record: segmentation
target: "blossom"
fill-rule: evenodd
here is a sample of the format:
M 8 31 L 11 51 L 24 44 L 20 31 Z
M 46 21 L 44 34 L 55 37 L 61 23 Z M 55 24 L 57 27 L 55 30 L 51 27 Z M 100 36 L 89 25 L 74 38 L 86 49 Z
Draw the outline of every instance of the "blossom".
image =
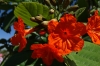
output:
M 82 48 L 84 44 L 84 42 L 82 38 L 80 37 L 86 33 L 86 28 L 84 24 L 80 22 L 77 22 L 75 17 L 73 15 L 69 14 L 67 14 L 63 15 L 60 19 L 60 22 L 57 24 L 56 25 L 55 30 L 51 29 L 51 30 L 49 29 L 53 26 L 55 26 L 55 21 L 51 21 L 54 23 L 50 24 L 49 22 L 48 27 L 49 25 L 48 30 L 49 32 L 50 30 L 50 33 L 48 39 L 50 45 L 54 45 L 56 48 L 61 49 L 67 54 L 70 52 L 68 51 L 80 51 Z
M 56 29 L 54 28 L 58 25 L 58 21 L 55 19 L 53 19 L 49 21 L 48 25 L 48 29 L 49 33 L 51 33 Z
M 14 28 L 17 32 L 18 30 L 18 33 L 24 36 L 34 31 L 35 29 L 36 28 L 25 29 L 25 26 L 23 21 L 22 18 L 18 17 L 18 22 L 14 22 Z
M 46 31 L 44 30 L 40 30 L 39 32 L 39 36 L 40 35 L 42 36 L 46 34 Z
M 34 44 L 32 45 L 31 46 L 31 50 L 34 50 L 31 57 L 34 59 L 38 58 L 42 58 L 43 62 L 48 66 L 50 66 L 55 58 L 57 60 L 60 62 L 63 62 L 63 58 L 62 55 L 64 54 L 62 50 L 57 50 L 59 49 L 55 48 L 55 46 L 47 44 Z
M 94 15 L 89 18 L 88 17 L 88 22 L 86 27 L 88 35 L 89 35 L 93 42 L 94 43 L 100 45 L 100 16 L 98 15 L 98 11 L 96 10 L 94 14 Z
M 19 51 L 18 49 L 19 52 L 23 50 L 25 47 L 27 43 L 27 41 L 25 37 L 28 33 L 29 34 L 35 30 L 33 28 L 27 29 L 26 30 L 22 19 L 19 17 L 18 20 L 18 22 L 14 22 L 14 28 L 17 32 L 18 33 L 14 35 L 10 40 L 12 44 L 12 45 L 16 46 L 14 45 L 19 45 Z
M 27 41 L 25 37 L 20 34 L 16 34 L 10 39 L 12 44 L 12 45 L 17 46 L 15 45 L 19 45 L 19 49 L 18 52 L 22 51 L 23 49 L 23 47 L 24 49 L 27 43 Z

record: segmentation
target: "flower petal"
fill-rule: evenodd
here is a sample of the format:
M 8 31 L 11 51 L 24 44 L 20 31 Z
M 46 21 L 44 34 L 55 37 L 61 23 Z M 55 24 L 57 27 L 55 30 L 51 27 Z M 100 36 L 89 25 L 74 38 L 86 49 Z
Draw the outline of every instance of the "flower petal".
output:
M 20 38 L 19 45 L 20 43 L 18 52 L 21 52 L 26 46 L 27 42 L 26 38 L 25 38 L 22 36 L 20 36 Z
M 18 22 L 14 22 L 14 29 L 17 31 L 24 30 L 25 26 L 24 27 L 24 23 L 22 19 L 23 18 L 18 17 Z
M 100 32 L 96 33 L 98 32 L 90 31 L 90 30 L 87 32 L 88 34 L 91 38 L 93 42 L 94 43 L 100 45 Z
M 56 47 L 50 44 L 37 44 L 38 45 L 34 44 L 31 47 L 32 50 L 34 50 L 31 57 L 35 59 L 35 58 L 42 58 L 43 61 L 47 66 L 50 66 L 52 63 L 54 59 L 57 59 L 59 62 L 63 62 L 63 58 L 62 58 L 63 51 L 59 51 L 57 48 L 55 48 Z M 40 49 L 39 47 L 41 47 Z M 40 45 L 40 46 L 39 46 Z M 42 47 L 41 47 L 42 46 Z
M 12 45 L 16 46 L 14 45 L 19 45 L 19 39 L 20 41 L 19 37 L 20 39 L 20 34 L 15 34 L 10 40 L 12 44 Z
M 78 37 L 74 37 L 69 39 L 68 40 L 71 45 L 72 46 L 68 48 L 73 51 L 78 51 L 82 50 L 82 49 L 84 45 L 84 40 Z
M 35 28 L 28 28 L 30 29 L 25 29 L 24 32 L 24 36 L 25 36 L 35 31 Z
M 53 43 L 57 43 L 60 39 L 58 34 L 51 33 L 50 35 L 49 33 L 48 40 L 48 44 L 53 45 L 55 44 Z
M 48 32 L 51 33 L 53 32 L 58 24 L 58 21 L 54 20 L 50 20 L 50 22 L 48 24 Z
M 100 16 L 98 15 L 98 11 L 96 10 L 94 15 L 89 18 L 88 17 L 88 22 L 86 27 L 88 35 L 89 35 L 92 40 L 93 43 L 98 44 L 100 45 Z
M 31 48 L 29 49 L 33 50 L 43 48 L 43 45 L 41 44 L 35 44 L 31 45 Z
M 75 23 L 76 22 L 76 18 L 71 14 L 65 14 L 60 18 L 60 22 L 65 23 L 66 22 L 68 24 Z
M 76 32 L 77 35 L 81 36 L 85 34 L 86 34 L 86 27 L 83 23 L 79 22 L 77 22 L 76 25 L 76 31 L 75 29 L 74 34 Z

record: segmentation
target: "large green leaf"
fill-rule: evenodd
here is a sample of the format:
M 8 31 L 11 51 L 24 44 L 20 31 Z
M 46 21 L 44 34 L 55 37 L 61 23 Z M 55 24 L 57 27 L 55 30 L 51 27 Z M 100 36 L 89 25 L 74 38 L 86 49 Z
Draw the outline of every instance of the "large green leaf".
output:
M 74 52 L 68 55 L 69 58 L 75 62 L 77 66 L 100 66 L 100 54 L 99 56 L 100 52 L 100 46 L 97 45 L 90 42 L 85 41 L 85 44 L 83 48 L 80 52 L 77 53 L 79 54 L 74 53 Z M 75 66 L 74 64 L 73 66 Z
M 24 2 L 19 4 L 15 9 L 14 13 L 16 17 L 20 16 L 24 21 L 26 24 L 30 26 L 36 26 L 37 24 L 36 22 L 33 22 L 30 20 L 30 17 L 34 17 L 38 15 L 41 14 L 44 18 L 48 19 L 48 20 L 52 18 L 50 18 L 51 17 L 49 13 L 49 8 L 46 6 L 36 2 Z M 49 17 L 48 16 L 49 16 Z M 49 18 L 49 19 L 48 18 Z

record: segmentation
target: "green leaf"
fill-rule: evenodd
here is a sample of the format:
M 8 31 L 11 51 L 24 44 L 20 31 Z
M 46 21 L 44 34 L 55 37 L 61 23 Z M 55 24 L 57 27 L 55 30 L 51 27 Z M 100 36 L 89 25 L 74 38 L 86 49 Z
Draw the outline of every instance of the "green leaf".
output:
M 75 52 L 74 52 L 68 55 L 67 56 L 76 63 L 77 66 L 100 66 L 100 46 L 92 43 L 90 42 L 85 41 L 85 44 L 83 48 L 80 52 L 79 51 L 77 55 Z M 73 64 L 73 66 L 74 66 L 74 65 Z
M 98 1 L 98 6 L 100 9 L 100 1 Z
M 91 37 L 90 39 L 90 35 L 89 37 L 87 34 L 85 35 L 81 38 L 85 41 L 92 42 Z
M 25 61 L 21 63 L 18 65 L 16 66 L 25 66 L 26 60 Z
M 42 41 L 45 43 L 48 41 L 47 38 L 48 37 L 42 36 L 41 37 Z
M 81 7 L 83 8 L 79 8 L 75 13 L 75 17 L 77 18 L 83 13 L 86 8 L 87 7 Z
M 34 17 L 40 14 L 45 18 L 48 20 L 49 20 L 52 18 L 50 15 L 49 12 L 49 8 L 46 6 L 36 2 L 25 2 L 21 3 L 15 8 L 14 13 L 16 17 L 20 16 L 24 21 L 27 25 L 32 26 L 32 27 L 38 25 L 36 22 L 32 22 L 30 19 L 30 17 Z M 47 17 L 49 16 L 51 17 L 51 18 Z M 50 19 L 48 19 L 48 18 L 49 18 Z
M 0 38 L 0 44 L 3 44 L 7 43 L 7 40 L 2 38 L 1 40 Z
M 35 59 L 31 58 L 29 59 L 28 59 L 25 65 L 26 66 L 34 66 L 35 64 L 38 60 L 39 59 Z
M 78 0 L 77 3 L 80 9 L 81 8 L 86 7 L 85 11 L 78 17 L 78 21 L 83 22 L 87 22 L 88 20 L 89 15 L 90 15 L 88 11 L 89 7 L 88 9 L 89 6 L 87 0 Z
M 0 9 L 6 10 L 13 9 L 14 9 L 14 5 L 0 5 Z
M 14 16 L 13 11 L 9 13 L 3 22 L 3 24 L 1 28 L 8 33 L 10 33 L 11 29 L 12 28 L 10 28 L 16 17 Z
M 35 66 L 44 66 L 43 63 L 42 59 L 40 58 L 38 59 L 37 59 L 34 65 Z
M 53 60 L 53 62 L 51 66 L 66 66 L 64 62 L 60 62 L 56 60 Z
M 5 66 L 9 66 L 7 65 L 11 66 L 15 66 L 20 64 L 25 61 L 29 58 L 31 57 L 31 55 L 32 51 L 21 51 L 23 52 L 16 53 L 12 55 L 12 56 L 8 58 L 4 65 Z

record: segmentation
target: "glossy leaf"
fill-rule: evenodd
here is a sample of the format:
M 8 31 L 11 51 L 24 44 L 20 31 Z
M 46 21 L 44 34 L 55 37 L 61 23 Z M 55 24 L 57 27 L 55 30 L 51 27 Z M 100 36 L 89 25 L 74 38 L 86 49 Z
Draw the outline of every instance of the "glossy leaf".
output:
M 41 14 L 44 18 L 49 20 L 49 19 L 53 18 L 50 16 L 50 14 L 49 14 L 49 8 L 46 6 L 36 2 L 24 2 L 19 4 L 16 8 L 15 10 L 14 13 L 16 17 L 20 16 L 24 21 L 26 24 L 30 26 L 35 26 L 38 25 L 36 22 L 33 22 L 30 20 L 30 17 L 34 17 L 38 15 Z M 50 18 L 49 17 L 50 17 Z M 49 18 L 49 19 L 48 18 Z
M 99 56 L 100 52 L 100 46 L 92 43 L 90 42 L 85 41 L 85 44 L 83 49 L 79 52 L 77 54 L 74 52 L 68 55 L 67 56 L 76 63 L 77 66 L 100 66 L 100 54 Z M 74 65 L 73 64 L 73 66 L 74 66 Z

